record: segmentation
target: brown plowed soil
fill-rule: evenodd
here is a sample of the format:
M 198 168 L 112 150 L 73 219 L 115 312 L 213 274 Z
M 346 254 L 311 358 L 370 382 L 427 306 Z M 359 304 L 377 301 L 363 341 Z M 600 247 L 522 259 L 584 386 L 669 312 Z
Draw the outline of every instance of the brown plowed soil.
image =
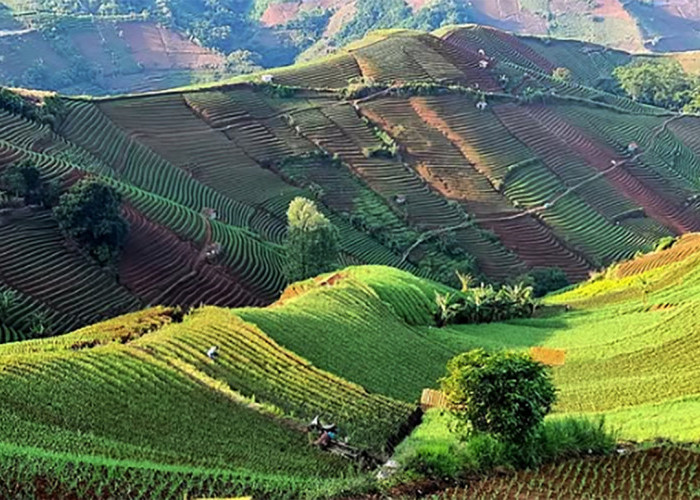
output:
M 245 305 L 265 305 L 268 301 L 254 292 L 246 288 L 224 268 L 202 258 L 201 251 L 192 243 L 181 240 L 175 233 L 147 219 L 131 207 L 127 207 L 126 214 L 130 224 L 130 235 L 119 268 L 120 280 L 123 285 L 148 303 L 168 305 L 194 306 L 206 304 L 233 307 Z
M 218 66 L 224 62 L 224 57 L 188 40 L 181 34 L 150 23 L 129 22 L 119 24 L 122 36 L 128 45 L 135 60 L 150 69 L 199 69 Z

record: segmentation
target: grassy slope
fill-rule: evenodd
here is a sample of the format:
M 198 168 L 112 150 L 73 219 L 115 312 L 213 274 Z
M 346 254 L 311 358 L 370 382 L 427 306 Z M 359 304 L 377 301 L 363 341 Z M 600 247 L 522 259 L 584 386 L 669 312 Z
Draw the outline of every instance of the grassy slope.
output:
M 347 462 L 309 447 L 303 423 L 317 412 L 339 423 L 344 433 L 355 443 L 378 451 L 406 418 L 412 407 L 365 391 L 330 374 L 318 370 L 290 352 L 284 350 L 260 332 L 238 320 L 225 309 L 203 308 L 178 323 L 176 311 L 166 308 L 155 308 L 101 323 L 62 337 L 4 345 L 0 351 L 0 454 L 9 470 L 12 464 L 34 465 L 4 472 L 5 482 L 0 481 L 0 497 L 7 497 L 19 483 L 29 489 L 18 491 L 31 497 L 32 476 L 65 487 L 71 480 L 124 498 L 130 487 L 141 497 L 170 498 L 184 494 L 227 495 L 249 492 L 295 496 L 320 488 L 342 488 L 346 481 L 337 477 L 357 478 Z M 203 354 L 215 342 L 222 350 L 215 364 Z M 126 468 L 134 478 L 114 480 Z M 284 456 L 283 464 L 273 457 Z
M 227 494 L 250 491 L 295 494 L 313 487 L 342 489 L 348 482 L 327 479 L 346 473 L 348 465 L 311 450 L 303 433 L 295 429 L 316 411 L 337 420 L 354 442 L 377 449 L 406 417 L 412 407 L 376 394 L 415 402 L 424 387 L 434 386 L 451 355 L 478 346 L 524 349 L 538 345 L 566 350 L 566 363 L 553 371 L 561 395 L 554 415 L 604 413 L 624 438 L 643 439 L 660 437 L 691 441 L 700 438 L 700 430 L 692 417 L 698 409 L 697 318 L 693 313 L 700 297 L 700 252 L 671 249 L 643 259 L 643 274 L 633 274 L 634 264 L 624 264 L 598 279 L 547 299 L 548 305 L 570 304 L 572 311 L 550 308 L 542 318 L 438 329 L 432 326 L 433 296 L 445 287 L 392 268 L 372 266 L 356 267 L 291 286 L 277 303 L 263 309 L 200 308 L 179 324 L 176 310 L 164 308 L 151 309 L 98 324 L 65 336 L 0 346 L 0 452 L 8 467 L 31 464 L 3 477 L 0 493 L 21 483 L 29 488 L 40 475 L 56 488 L 66 487 L 66 480 L 123 495 L 133 483 L 112 479 L 128 468 L 142 496 L 161 497 L 188 492 Z M 220 345 L 222 357 L 214 364 L 203 354 L 210 345 Z
M 430 305 L 434 293 L 425 282 L 387 268 L 351 268 L 330 288 L 319 286 L 269 309 L 241 309 L 236 314 L 256 325 L 283 345 L 303 355 L 319 366 L 363 385 L 373 391 L 408 400 L 416 400 L 422 388 L 432 386 L 444 370 L 445 361 L 458 352 L 475 347 L 526 349 L 535 345 L 566 350 L 566 364 L 554 369 L 555 381 L 560 390 L 556 413 L 605 413 L 612 424 L 621 428 L 623 438 L 646 439 L 658 436 L 684 440 L 700 438 L 700 430 L 691 417 L 700 404 L 699 372 L 694 359 L 700 348 L 696 337 L 700 327 L 696 313 L 700 298 L 700 253 L 694 252 L 677 262 L 668 263 L 640 274 L 617 278 L 612 270 L 609 275 L 547 299 L 548 305 L 572 304 L 572 311 L 548 312 L 545 317 L 482 325 L 465 325 L 442 329 L 432 328 L 429 316 L 413 316 L 409 325 L 396 317 L 416 314 L 421 304 Z

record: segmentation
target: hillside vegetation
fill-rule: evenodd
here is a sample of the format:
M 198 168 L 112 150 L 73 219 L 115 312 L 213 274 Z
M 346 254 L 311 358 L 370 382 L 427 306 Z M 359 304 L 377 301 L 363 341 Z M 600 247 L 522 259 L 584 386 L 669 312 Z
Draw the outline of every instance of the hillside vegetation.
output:
M 629 62 L 629 55 L 574 42 L 541 43 L 475 25 L 431 34 L 409 31 L 379 32 L 324 61 L 274 70 L 272 83 L 261 83 L 257 75 L 222 84 L 106 99 L 67 98 L 24 92 L 21 99 L 6 92 L 0 112 L 0 174 L 18 163 L 35 165 L 47 183 L 57 182 L 64 191 L 84 176 L 106 183 L 120 193 L 130 231 L 118 265 L 103 268 L 73 244 L 67 244 L 52 214 L 4 195 L 0 216 L 2 285 L 16 292 L 21 308 L 37 308 L 52 321 L 45 332 L 58 333 L 149 305 L 262 305 L 272 302 L 284 288 L 283 253 L 288 202 L 300 195 L 315 200 L 339 233 L 340 265 L 371 264 L 392 266 L 456 286 L 455 269 L 497 282 L 512 280 L 531 269 L 559 267 L 572 282 L 586 278 L 590 271 L 655 247 L 658 239 L 700 229 L 698 117 L 680 115 L 593 88 L 597 81 L 608 79 L 616 66 Z M 570 79 L 555 78 L 556 69 L 569 64 Z M 22 324 L 7 323 L 21 338 Z
M 188 313 L 160 306 L 100 323 L 64 336 L 0 345 L 0 449 L 3 471 L 0 489 L 1 496 L 68 495 L 107 497 L 171 498 L 185 494 L 232 496 L 249 492 L 272 498 L 338 494 L 356 490 L 367 480 L 346 461 L 310 447 L 303 425 L 315 413 L 337 422 L 350 442 L 379 454 L 385 453 L 402 424 L 407 421 L 423 388 L 434 386 L 450 356 L 474 347 L 558 350 L 565 354 L 553 371 L 560 398 L 552 417 L 603 413 L 624 439 L 700 439 L 695 417 L 700 399 L 696 312 L 700 298 L 699 236 L 689 234 L 671 248 L 612 268 L 603 276 L 547 299 L 539 317 L 489 324 L 436 328 L 434 294 L 445 290 L 443 286 L 388 267 L 361 266 L 295 284 L 276 303 L 265 308 L 230 309 L 203 307 Z M 610 463 L 616 468 L 636 467 L 639 454 Z M 219 346 L 220 357 L 212 361 L 204 354 L 211 345 Z M 476 488 L 508 488 L 510 483 L 474 484 Z M 669 460 L 696 460 L 669 454 Z
M 602 0 L 597 2 L 573 0 L 555 2 L 504 0 L 495 3 L 489 0 L 309 0 L 299 1 L 277 0 L 134 0 L 127 2 L 100 0 L 81 2 L 41 0 L 4 0 L 0 5 L 0 76 L 5 84 L 54 90 L 70 93 L 103 94 L 161 89 L 194 82 L 211 81 L 226 75 L 248 73 L 262 67 L 268 68 L 310 60 L 335 52 L 349 42 L 361 39 L 373 30 L 402 28 L 429 31 L 463 23 L 477 23 L 523 35 L 537 35 L 546 44 L 557 38 L 574 39 L 635 53 L 697 50 L 700 46 L 698 31 L 700 12 L 692 2 L 673 0 L 655 4 L 644 1 Z

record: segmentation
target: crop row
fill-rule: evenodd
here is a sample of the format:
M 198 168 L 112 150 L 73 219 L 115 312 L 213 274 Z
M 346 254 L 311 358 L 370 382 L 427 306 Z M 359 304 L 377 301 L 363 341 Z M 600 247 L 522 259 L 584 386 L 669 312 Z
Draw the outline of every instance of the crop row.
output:
M 700 162 L 693 150 L 684 144 L 675 133 L 682 134 L 687 127 L 691 131 L 697 128 L 699 121 L 695 118 L 669 121 L 667 117 L 661 117 L 613 114 L 600 110 L 588 109 L 578 109 L 573 114 L 571 107 L 563 107 L 558 110 L 583 126 L 620 150 L 625 149 L 629 143 L 636 142 L 643 153 L 642 160 L 649 174 L 653 173 L 665 180 L 658 182 L 658 186 L 667 195 L 672 197 L 677 194 L 674 189 L 681 192 L 695 189 L 699 186 Z
M 700 454 L 689 449 L 653 448 L 645 451 L 629 452 L 622 456 L 570 460 L 529 471 L 475 481 L 463 489 L 445 492 L 439 498 L 452 499 L 530 498 L 551 499 L 591 499 L 614 498 L 654 499 L 663 498 L 693 498 L 700 487 L 700 475 L 697 471 L 700 464 Z
M 681 261 L 696 253 L 700 250 L 700 235 L 692 233 L 692 234 L 683 235 L 671 248 L 660 252 L 651 253 L 627 262 L 622 263 L 615 268 L 615 275 L 620 278 L 641 273 L 664 266 L 672 263 Z
M 458 81 L 464 79 L 464 74 L 431 45 L 429 35 L 418 36 L 411 34 L 389 36 L 380 42 L 367 45 L 350 51 L 358 60 L 365 76 L 380 82 L 409 81 Z
M 153 223 L 134 210 L 130 208 L 127 213 L 130 224 L 129 238 L 119 265 L 120 283 L 147 302 L 151 303 L 193 306 L 205 303 L 232 307 L 242 305 L 263 305 L 264 302 L 259 295 L 248 290 L 223 267 L 214 267 L 215 259 L 210 263 L 203 257 L 201 249 L 190 243 L 185 242 L 174 233 L 166 228 Z
M 574 192 L 560 199 L 540 215 L 544 220 L 574 245 L 589 255 L 607 262 L 612 262 L 631 255 L 636 250 L 649 249 L 652 242 L 629 230 L 623 224 L 616 224 L 593 210 Z M 549 170 L 540 163 L 532 163 L 516 170 L 510 175 L 506 183 L 505 193 L 511 199 L 516 201 L 523 207 L 532 207 L 541 206 L 557 195 L 563 193 L 566 189 Z
M 50 308 L 74 318 L 84 324 L 103 318 L 105 314 L 118 314 L 139 306 L 140 302 L 124 288 L 118 285 L 108 273 L 100 270 L 80 254 L 65 247 L 63 235 L 59 231 L 56 223 L 48 213 L 24 217 L 0 227 L 0 275 L 5 283 L 45 304 Z
M 232 470 L 310 477 L 328 477 L 345 468 L 341 461 L 320 453 L 310 446 L 304 434 L 289 428 L 252 408 L 231 399 L 221 392 L 202 385 L 166 363 L 130 346 L 138 340 L 124 346 L 118 343 L 67 351 L 26 355 L 3 356 L 3 370 L 0 374 L 0 391 L 4 404 L 0 416 L 0 441 L 57 452 L 99 455 L 106 450 L 110 457 L 134 460 L 155 460 L 163 464 L 184 464 Z M 17 433 L 17 419 L 23 420 L 21 435 Z M 286 458 L 282 463 L 278 459 L 281 453 Z
M 195 312 L 182 326 L 175 325 L 135 342 L 166 360 L 173 359 L 188 363 L 194 368 L 203 372 L 213 379 L 225 381 L 229 386 L 247 397 L 252 397 L 258 402 L 269 403 L 300 420 L 311 420 L 316 414 L 322 414 L 325 420 L 334 420 L 354 443 L 380 451 L 391 436 L 406 419 L 413 408 L 408 405 L 380 396 L 370 394 L 364 389 L 314 367 L 305 360 L 281 347 L 254 325 L 243 321 L 227 310 L 207 308 Z M 204 354 L 211 344 L 219 347 L 217 361 L 213 364 Z
M 388 125 L 409 124 L 408 131 L 400 133 L 400 140 L 406 143 L 406 148 L 417 169 L 447 196 L 459 200 L 479 220 L 484 219 L 483 225 L 495 232 L 502 242 L 530 266 L 544 265 L 543 258 L 566 269 L 574 276 L 586 273 L 582 259 L 563 247 L 549 229 L 528 217 L 513 217 L 516 213 L 510 203 L 483 172 L 478 163 L 473 163 L 464 155 L 474 151 L 457 133 L 452 131 L 446 121 L 430 105 L 431 101 L 415 98 L 410 102 L 396 100 L 388 104 L 384 101 L 373 103 L 372 108 Z M 493 255 L 488 255 L 488 260 L 493 260 Z
M 361 76 L 361 72 L 355 59 L 352 55 L 343 53 L 332 56 L 317 62 L 305 64 L 297 64 L 290 68 L 283 68 L 271 71 L 275 76 L 275 81 L 280 84 L 310 88 L 345 88 L 350 79 Z

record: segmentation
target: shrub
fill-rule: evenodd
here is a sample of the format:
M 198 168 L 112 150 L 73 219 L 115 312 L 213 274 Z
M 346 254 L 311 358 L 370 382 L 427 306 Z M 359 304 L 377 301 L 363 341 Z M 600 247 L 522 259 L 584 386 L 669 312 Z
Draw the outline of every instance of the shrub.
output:
M 77 183 L 66 193 L 60 197 L 59 205 L 54 209 L 54 214 L 62 230 L 72 239 L 87 250 L 90 255 L 101 265 L 113 264 L 118 258 L 128 233 L 128 223 L 121 214 L 121 195 L 112 187 L 101 182 L 90 179 L 83 179 Z
M 529 439 L 534 430 L 540 425 L 556 400 L 555 390 L 548 367 L 534 360 L 527 354 L 510 351 L 488 353 L 481 348 L 457 355 L 447 363 L 447 375 L 440 380 L 442 388 L 460 418 L 472 431 L 489 433 L 508 442 L 522 443 Z
M 325 216 L 317 208 L 314 202 L 302 197 L 296 197 L 290 204 L 287 212 L 288 222 L 288 231 L 285 246 L 285 274 L 290 282 L 306 279 L 331 270 L 337 265 L 338 251 L 338 231 Z
M 462 282 L 462 292 L 456 293 L 436 294 L 436 322 L 438 326 L 443 326 L 453 323 L 460 324 L 483 323 L 531 316 L 536 308 L 532 287 L 521 284 L 511 285 L 504 285 L 499 290 L 490 285 L 481 284 L 477 287 L 471 287 Z

